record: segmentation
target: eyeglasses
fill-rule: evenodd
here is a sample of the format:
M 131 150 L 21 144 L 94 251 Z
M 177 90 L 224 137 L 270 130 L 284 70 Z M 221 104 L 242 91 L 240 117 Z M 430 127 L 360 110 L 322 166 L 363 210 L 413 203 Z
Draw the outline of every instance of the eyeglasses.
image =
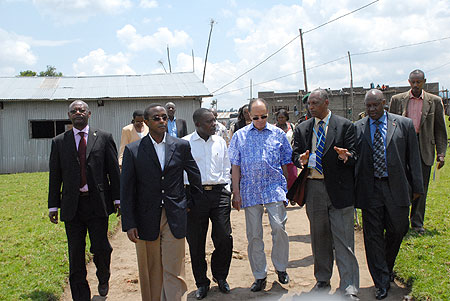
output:
M 156 115 L 150 118 L 154 121 L 160 121 L 161 118 L 164 122 L 165 121 L 169 118 L 168 117 L 167 115 L 158 116 L 160 115 Z
M 70 114 L 76 114 L 77 112 L 77 111 L 81 113 L 82 114 L 83 114 L 88 110 L 81 108 L 76 108 L 69 111 Z
M 256 121 L 257 120 L 261 119 L 265 119 L 269 116 L 265 115 L 261 115 L 263 116 L 256 116 L 252 117 L 252 120 Z

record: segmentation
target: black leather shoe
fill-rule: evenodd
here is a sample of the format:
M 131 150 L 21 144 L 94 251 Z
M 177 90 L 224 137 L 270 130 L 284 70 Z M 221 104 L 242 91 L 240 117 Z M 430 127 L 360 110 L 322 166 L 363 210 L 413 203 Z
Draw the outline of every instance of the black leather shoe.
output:
M 98 287 L 98 291 L 100 296 L 104 297 L 108 294 L 109 288 L 109 282 L 104 283 L 106 284 L 99 284 Z
M 206 297 L 209 290 L 209 286 L 199 286 L 195 294 L 197 300 L 200 300 L 205 298 Z
M 377 300 L 381 300 L 387 297 L 388 293 L 388 289 L 386 288 L 378 288 L 377 287 L 375 296 Z
M 317 282 L 314 287 L 313 287 L 311 291 L 314 292 L 320 292 L 329 291 L 331 288 L 330 282 L 326 281 L 317 281 Z
M 262 279 L 257 279 L 252 285 L 250 289 L 253 292 L 261 291 L 261 290 L 265 289 L 266 285 L 266 278 Z
M 289 277 L 289 276 L 286 271 L 282 272 L 283 271 L 276 271 L 276 272 L 278 275 L 278 280 L 281 284 L 285 284 L 289 283 L 290 278 Z
M 213 278 L 213 281 L 217 283 L 220 291 L 223 293 L 228 293 L 230 292 L 230 288 L 229 285 L 225 279 L 217 279 Z

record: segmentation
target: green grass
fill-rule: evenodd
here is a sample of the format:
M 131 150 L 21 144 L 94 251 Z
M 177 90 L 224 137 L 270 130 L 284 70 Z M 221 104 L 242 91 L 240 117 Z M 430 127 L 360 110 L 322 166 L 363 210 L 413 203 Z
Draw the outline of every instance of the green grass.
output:
M 50 223 L 48 216 L 47 202 L 48 184 L 48 173 L 31 173 L 25 174 L 0 175 L 0 189 L 1 193 L 0 204 L 1 211 L 0 218 L 1 229 L 0 234 L 0 300 L 58 300 L 62 294 L 68 277 L 68 266 L 67 241 L 63 222 L 56 225 Z M 113 214 L 110 219 L 110 229 L 115 229 L 119 220 Z

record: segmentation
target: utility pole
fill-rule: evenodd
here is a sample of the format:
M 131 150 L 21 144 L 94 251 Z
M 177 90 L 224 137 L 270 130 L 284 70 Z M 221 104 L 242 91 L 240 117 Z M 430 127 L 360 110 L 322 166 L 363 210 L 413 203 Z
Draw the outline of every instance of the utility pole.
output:
M 169 45 L 167 45 L 167 53 L 169 68 L 169 72 L 172 73 L 171 64 L 169 50 Z
M 206 53 L 205 58 L 205 60 L 203 74 L 202 82 L 204 83 L 205 78 L 205 74 L 207 61 L 209 49 L 211 36 L 213 28 L 213 26 L 215 22 L 213 19 L 211 19 L 210 24 L 210 31 L 208 41 Z
M 306 68 L 305 60 L 304 49 L 303 40 L 302 29 L 299 29 L 300 35 L 301 47 L 302 53 L 303 71 L 304 82 L 305 92 L 306 94 L 308 91 L 307 83 Z
M 354 102 L 353 87 L 353 83 L 352 68 L 350 52 L 348 51 L 349 66 L 350 70 L 350 85 L 351 103 L 351 119 L 352 123 L 354 120 L 353 116 L 354 114 L 353 110 Z
M 194 74 L 195 70 L 194 57 L 194 52 L 192 48 L 192 65 L 193 67 L 192 71 Z

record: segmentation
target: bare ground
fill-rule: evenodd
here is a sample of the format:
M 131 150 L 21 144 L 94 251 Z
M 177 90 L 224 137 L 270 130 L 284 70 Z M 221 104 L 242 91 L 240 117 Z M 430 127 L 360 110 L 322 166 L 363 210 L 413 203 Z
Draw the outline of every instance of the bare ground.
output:
M 270 227 L 267 215 L 264 215 L 263 219 L 265 250 L 267 257 L 268 267 L 267 286 L 264 292 L 252 293 L 249 288 L 254 280 L 247 257 L 247 242 L 245 234 L 245 220 L 244 213 L 232 209 L 231 218 L 234 243 L 233 258 L 228 279 L 231 289 L 231 293 L 226 295 L 221 293 L 215 283 L 211 283 L 211 289 L 206 300 L 248 300 L 252 299 L 271 300 L 342 300 L 335 292 L 340 280 L 335 265 L 331 284 L 332 288 L 328 295 L 312 296 L 309 292 L 315 283 L 313 272 L 313 260 L 310 243 L 309 224 L 304 208 L 294 207 L 288 207 L 287 231 L 290 239 L 290 259 L 287 271 L 291 280 L 289 284 L 283 285 L 278 283 L 276 274 L 270 259 L 271 243 Z M 125 233 L 119 231 L 111 238 L 111 243 L 114 249 L 112 256 L 110 290 L 107 298 L 99 297 L 97 290 L 97 279 L 95 275 L 95 266 L 92 261 L 88 265 L 88 277 L 94 301 L 106 300 L 113 301 L 131 300 L 140 300 L 140 293 L 135 248 L 133 243 L 129 241 Z M 360 269 L 360 291 L 359 296 L 361 300 L 374 300 L 375 289 L 367 267 L 364 248 L 362 231 L 355 231 L 355 250 Z M 186 273 L 188 288 L 188 300 L 195 300 L 195 283 L 192 273 L 188 247 L 186 242 Z M 396 280 L 391 286 L 387 300 L 402 300 L 410 290 Z M 71 301 L 70 287 L 66 286 L 62 301 Z M 207 246 L 208 264 L 213 247 L 210 237 L 207 239 Z M 212 278 L 209 270 L 208 277 Z

